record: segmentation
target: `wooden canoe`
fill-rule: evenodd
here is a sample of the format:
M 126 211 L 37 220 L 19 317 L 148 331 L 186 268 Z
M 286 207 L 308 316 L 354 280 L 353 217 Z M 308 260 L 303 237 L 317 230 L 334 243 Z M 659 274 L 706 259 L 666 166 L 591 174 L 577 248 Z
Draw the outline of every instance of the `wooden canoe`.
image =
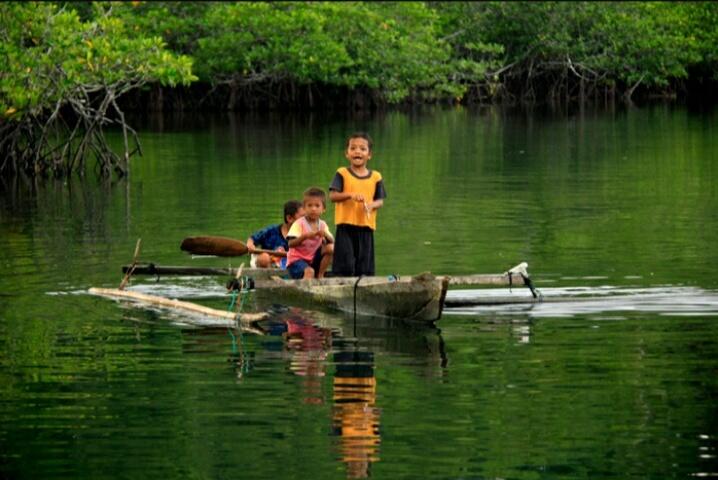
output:
M 422 322 L 434 322 L 440 319 L 445 303 L 448 286 L 470 285 L 495 286 L 528 286 L 534 292 L 527 274 L 482 274 L 455 276 L 437 276 L 427 273 L 414 276 L 388 277 L 333 277 L 309 280 L 289 280 L 279 277 L 284 271 L 273 269 L 242 269 L 241 274 L 253 279 L 257 299 L 264 302 L 306 306 L 312 308 L 322 307 L 367 316 L 394 318 Z M 215 275 L 236 276 L 238 268 L 183 267 L 157 266 L 151 263 L 136 266 L 133 274 L 156 275 Z M 131 267 L 123 266 L 123 273 Z
M 449 282 L 448 277 L 438 277 L 427 273 L 421 275 L 396 278 L 379 277 L 331 278 L 316 280 L 286 280 L 276 277 L 265 280 L 257 280 L 255 284 L 257 300 L 267 302 L 306 305 L 331 309 L 364 316 L 386 317 L 419 322 L 433 322 L 440 319 Z

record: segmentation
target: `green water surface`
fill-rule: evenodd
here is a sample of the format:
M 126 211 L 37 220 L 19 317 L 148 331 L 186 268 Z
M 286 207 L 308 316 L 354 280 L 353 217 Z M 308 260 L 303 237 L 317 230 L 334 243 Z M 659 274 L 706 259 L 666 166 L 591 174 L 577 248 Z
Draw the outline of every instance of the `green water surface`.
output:
M 0 189 L 0 478 L 27 479 L 417 478 L 528 479 L 581 478 L 689 478 L 718 477 L 718 281 L 713 271 L 718 263 L 718 113 L 657 106 L 638 109 L 563 114 L 457 109 L 335 117 L 318 114 L 227 115 L 137 118 L 145 155 L 132 161 L 130 178 L 122 181 L 3 179 Z M 121 280 L 120 265 L 130 263 L 137 239 L 142 238 L 141 259 L 162 265 L 235 266 L 247 259 L 192 259 L 178 249 L 184 236 L 207 234 L 245 239 L 252 231 L 281 220 L 281 204 L 313 185 L 327 188 L 337 167 L 344 165 L 343 146 L 348 132 L 367 129 L 376 143 L 370 166 L 382 172 L 388 194 L 375 235 L 377 274 L 449 273 L 497 273 L 525 260 L 539 288 L 608 287 L 632 289 L 636 301 L 625 307 L 572 310 L 530 309 L 448 312 L 435 327 L 408 326 L 401 322 L 325 313 L 294 311 L 281 313 L 291 331 L 260 336 L 214 328 L 194 328 L 179 314 L 134 307 L 85 294 L 90 286 L 116 287 Z M 160 285 L 205 289 L 213 280 L 160 278 Z M 640 300 L 659 287 L 676 299 L 658 305 Z M 156 288 L 155 278 L 136 278 L 132 288 Z M 202 302 L 226 309 L 226 297 Z M 332 205 L 324 218 L 334 227 Z

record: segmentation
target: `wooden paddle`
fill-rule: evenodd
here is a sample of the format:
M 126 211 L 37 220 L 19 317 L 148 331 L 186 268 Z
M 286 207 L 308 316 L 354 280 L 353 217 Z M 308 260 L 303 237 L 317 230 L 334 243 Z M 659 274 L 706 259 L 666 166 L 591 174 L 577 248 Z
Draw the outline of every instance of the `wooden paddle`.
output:
M 182 250 L 195 255 L 212 255 L 226 257 L 241 256 L 250 253 L 249 248 L 241 241 L 225 237 L 213 236 L 186 237 L 182 242 L 180 248 Z M 287 253 L 282 251 L 278 251 L 261 249 L 253 249 L 251 253 L 266 253 L 272 256 L 286 257 Z

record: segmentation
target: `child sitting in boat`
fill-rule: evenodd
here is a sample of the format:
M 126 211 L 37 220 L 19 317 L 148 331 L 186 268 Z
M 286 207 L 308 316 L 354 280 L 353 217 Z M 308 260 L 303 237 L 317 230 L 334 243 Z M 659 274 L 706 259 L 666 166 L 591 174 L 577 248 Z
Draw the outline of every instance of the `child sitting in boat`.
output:
M 290 228 L 295 221 L 304 215 L 302 203 L 297 200 L 289 200 L 284 205 L 284 221 L 282 224 L 270 225 L 252 234 L 247 240 L 246 245 L 251 255 L 250 264 L 251 268 L 264 268 L 277 267 L 282 269 L 286 268 L 286 256 L 273 256 L 267 253 L 255 253 L 255 249 L 257 248 L 287 252 L 289 248 L 287 238 Z
M 287 259 L 287 269 L 292 279 L 300 279 L 323 278 L 332 260 L 334 239 L 329 230 L 327 224 L 320 218 L 326 209 L 326 194 L 321 188 L 311 187 L 304 192 L 303 199 L 304 216 L 293 223 L 287 236 L 289 248 Z
M 367 164 L 372 156 L 372 141 L 369 135 L 361 131 L 350 136 L 347 142 L 345 156 L 349 163 L 349 167 L 342 167 L 338 169 L 329 188 L 331 201 L 335 203 L 336 245 L 333 261 L 332 274 L 338 276 L 373 276 L 375 272 L 374 255 L 374 242 L 373 233 L 376 228 L 376 210 L 382 207 L 386 194 L 381 174 L 375 170 L 368 169 Z

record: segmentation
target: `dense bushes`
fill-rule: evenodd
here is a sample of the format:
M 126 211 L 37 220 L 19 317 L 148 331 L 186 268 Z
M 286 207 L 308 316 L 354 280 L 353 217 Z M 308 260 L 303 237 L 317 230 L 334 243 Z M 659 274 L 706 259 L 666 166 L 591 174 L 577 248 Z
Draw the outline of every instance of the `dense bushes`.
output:
M 192 56 L 200 82 L 209 86 L 203 90 L 204 103 L 214 108 L 313 106 L 319 96 L 327 99 L 322 107 L 355 96 L 368 97 L 374 105 L 405 102 L 448 101 L 452 102 L 531 101 L 572 101 L 607 95 L 629 98 L 637 91 L 674 96 L 689 78 L 689 72 L 705 81 L 716 81 L 718 9 L 713 3 L 627 2 L 467 2 L 223 3 L 133 2 L 118 10 L 124 21 L 146 34 L 163 36 L 172 50 Z
M 73 169 L 84 172 L 86 158 L 95 157 L 97 167 L 104 175 L 114 170 L 123 174 L 130 156 L 139 145 L 116 100 L 122 95 L 149 82 L 159 82 L 170 86 L 196 79 L 191 72 L 191 60 L 187 57 L 177 56 L 164 49 L 162 38 L 129 33 L 123 21 L 113 16 L 110 8 L 100 5 L 92 9 L 92 20 L 82 21 L 75 10 L 48 3 L 27 3 L 5 2 L 0 5 L 0 56 L 3 67 L 0 78 L 0 174 L 23 171 L 33 174 L 53 173 L 59 176 Z M 103 130 L 112 124 L 121 126 L 124 134 L 124 156 L 119 156 L 107 144 Z M 135 147 L 129 146 L 135 139 Z
M 625 2 L 197 2 L 125 2 L 0 3 L 0 142 L 0 171 L 63 172 L 82 167 L 87 156 L 94 156 L 102 172 L 124 171 L 128 158 L 139 146 L 121 112 L 128 107 L 141 109 L 358 108 L 404 103 L 444 102 L 451 103 L 539 101 L 564 102 L 635 97 L 636 92 L 672 96 L 696 88 L 710 90 L 718 81 L 718 8 L 715 3 Z M 113 124 L 122 126 L 125 143 L 123 157 L 114 154 L 104 139 L 103 128 Z

